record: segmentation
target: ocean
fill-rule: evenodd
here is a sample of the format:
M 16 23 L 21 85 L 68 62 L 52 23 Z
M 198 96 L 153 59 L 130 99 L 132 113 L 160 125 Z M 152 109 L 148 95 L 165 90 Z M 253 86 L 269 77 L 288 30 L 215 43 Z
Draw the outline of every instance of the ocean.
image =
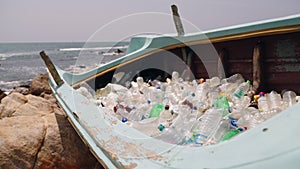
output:
M 53 62 L 55 64 L 64 70 L 74 72 L 82 72 L 123 56 L 128 46 L 129 42 L 92 42 L 88 43 L 78 42 L 68 42 L 66 43 L 0 43 L 0 89 L 6 91 L 11 91 L 14 86 L 24 85 L 28 85 L 33 78 L 42 73 L 46 73 L 46 67 L 39 54 L 43 49 Z

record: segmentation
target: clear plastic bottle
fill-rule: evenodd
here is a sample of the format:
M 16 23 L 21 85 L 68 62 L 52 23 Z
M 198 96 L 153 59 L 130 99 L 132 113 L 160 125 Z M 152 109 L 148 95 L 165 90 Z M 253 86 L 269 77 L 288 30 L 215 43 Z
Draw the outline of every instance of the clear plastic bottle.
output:
M 171 121 L 173 117 L 170 110 L 170 106 L 169 105 L 165 105 L 164 109 L 160 114 L 159 120 L 161 124 L 164 124 L 166 128 L 166 124 L 171 122 Z
M 192 130 L 193 133 L 196 138 L 195 141 L 195 143 L 203 145 L 206 141 L 217 129 L 220 122 L 222 118 L 222 111 L 219 109 L 209 109 L 200 117 L 195 125 Z
M 199 101 L 205 104 L 207 104 L 207 96 L 210 89 L 210 87 L 208 83 L 204 82 L 200 84 L 196 87 L 195 97 L 198 99 L 199 99 Z
M 241 83 L 238 87 L 234 92 L 231 97 L 233 102 L 236 103 L 240 100 L 241 97 L 248 93 L 248 92 L 250 88 L 251 83 L 248 79 L 246 82 Z
M 261 110 L 261 112 L 270 110 L 267 99 L 266 94 L 262 92 L 261 91 L 259 95 L 261 96 L 258 98 L 258 108 L 260 112 Z
M 272 91 L 267 95 L 267 99 L 270 111 L 272 109 L 281 109 L 282 111 L 282 100 L 280 94 L 276 93 L 278 92 Z
M 209 84 L 211 88 L 218 87 L 216 86 L 220 85 L 220 78 L 218 77 L 213 77 L 210 79 L 205 80 L 209 83 Z
M 235 74 L 233 75 L 228 78 L 223 79 L 221 80 L 221 84 L 230 83 L 235 83 L 239 85 L 240 84 L 243 82 L 245 82 L 245 81 L 242 75 L 240 74 Z
M 275 115 L 282 111 L 282 109 L 280 108 L 274 108 L 272 109 L 267 111 L 261 112 L 260 113 L 262 117 L 264 120 L 264 121 L 269 119 Z
M 166 128 L 161 131 L 161 132 L 154 136 L 153 137 L 160 140 L 173 144 L 176 144 L 181 145 L 185 143 L 185 136 L 182 135 L 180 131 L 177 130 L 173 127 L 168 127 L 170 128 Z
M 242 116 L 238 119 L 237 124 L 238 127 L 245 127 L 249 129 L 255 127 L 255 126 L 263 121 L 263 119 L 258 110 L 259 109 L 257 109 L 253 107 L 248 107 L 244 109 L 242 113 Z
M 154 136 L 160 133 L 160 132 L 157 127 L 159 126 L 159 118 L 157 117 L 153 118 L 150 118 L 139 121 L 127 121 L 126 123 L 130 126 L 149 136 Z
M 221 140 L 225 134 L 226 133 L 230 130 L 230 123 L 228 119 L 222 119 L 220 123 L 218 128 L 207 141 L 205 144 L 207 145 L 216 144 L 221 141 Z
M 141 103 L 143 104 L 136 105 L 136 107 L 128 114 L 127 118 L 133 121 L 138 121 L 143 120 L 147 118 L 149 118 L 149 114 L 151 109 L 151 105 L 147 103 Z
M 291 91 L 287 91 L 285 92 L 284 92 L 282 96 L 283 104 L 284 109 L 289 107 L 293 105 L 297 102 L 296 100 L 296 96 L 297 96 L 295 92 Z
M 175 71 L 173 72 L 172 73 L 172 82 L 178 82 L 179 80 L 180 75 L 179 74 L 179 73 Z
M 146 93 L 147 96 L 148 94 L 148 99 L 152 101 L 150 102 L 157 103 L 162 103 L 162 102 L 164 98 L 164 93 L 161 89 L 160 91 L 160 87 L 149 87 L 149 93 Z

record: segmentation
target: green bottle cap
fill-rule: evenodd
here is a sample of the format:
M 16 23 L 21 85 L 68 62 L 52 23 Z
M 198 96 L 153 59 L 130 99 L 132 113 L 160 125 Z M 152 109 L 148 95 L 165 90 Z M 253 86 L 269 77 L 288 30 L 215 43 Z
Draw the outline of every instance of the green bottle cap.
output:
M 247 80 L 246 83 L 251 84 L 251 81 L 249 80 Z

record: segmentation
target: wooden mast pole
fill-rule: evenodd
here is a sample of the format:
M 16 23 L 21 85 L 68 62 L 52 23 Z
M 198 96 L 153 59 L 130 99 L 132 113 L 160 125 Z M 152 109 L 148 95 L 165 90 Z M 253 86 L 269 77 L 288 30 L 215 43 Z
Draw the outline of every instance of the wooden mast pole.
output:
M 263 43 L 259 42 L 255 45 L 253 52 L 253 91 L 256 93 L 263 83 L 263 73 L 262 68 L 263 50 Z

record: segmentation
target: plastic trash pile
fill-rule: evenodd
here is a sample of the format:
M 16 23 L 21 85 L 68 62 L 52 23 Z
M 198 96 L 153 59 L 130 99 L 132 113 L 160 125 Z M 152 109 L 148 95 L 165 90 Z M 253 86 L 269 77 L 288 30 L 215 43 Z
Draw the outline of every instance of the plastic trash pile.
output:
M 252 85 L 249 80 L 245 81 L 241 74 L 236 74 L 230 77 L 220 80 L 217 76 L 207 80 L 202 79 L 190 81 L 184 81 L 177 72 L 173 72 L 172 79 L 168 79 L 164 82 L 155 80 L 145 83 L 142 77 L 137 77 L 136 82 L 132 81 L 129 88 L 116 84 L 109 84 L 105 87 L 94 92 L 88 92 L 86 87 L 80 87 L 78 91 L 115 116 L 124 123 L 150 136 L 170 143 L 183 145 L 198 146 L 215 144 L 229 139 L 256 126 L 297 102 L 295 92 L 291 91 L 284 92 L 282 96 L 274 91 L 267 93 L 260 92 L 258 96 L 251 94 Z

